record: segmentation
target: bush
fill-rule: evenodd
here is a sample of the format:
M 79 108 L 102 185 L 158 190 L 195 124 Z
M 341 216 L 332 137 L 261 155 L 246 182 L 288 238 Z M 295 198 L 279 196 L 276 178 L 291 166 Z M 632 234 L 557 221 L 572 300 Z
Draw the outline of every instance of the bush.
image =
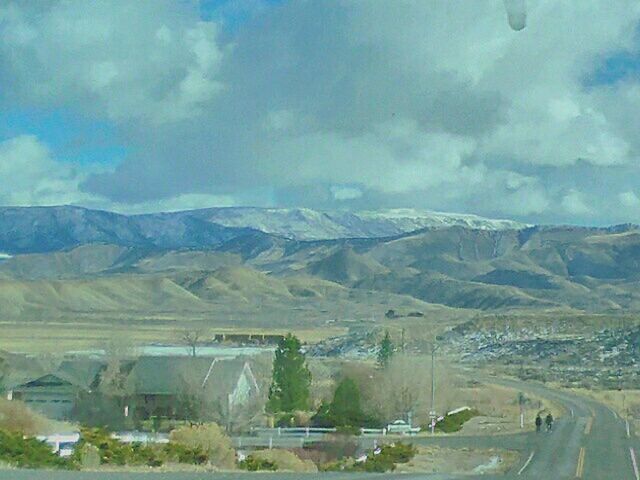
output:
M 317 472 L 317 468 L 313 462 L 309 460 L 302 460 L 294 453 L 288 450 L 278 449 L 254 451 L 251 456 L 257 459 L 270 462 L 276 465 L 280 471 L 303 472 Z
M 53 453 L 50 447 L 45 443 L 30 437 L 24 438 L 22 433 L 0 431 L 0 462 L 5 462 L 12 466 L 24 468 L 70 468 L 71 464 L 66 460 Z
M 353 461 L 350 462 L 346 459 L 341 459 L 333 461 L 324 463 L 319 466 L 319 470 L 323 472 L 327 472 L 346 471 L 353 469 Z
M 396 444 L 386 445 L 382 446 L 378 454 L 373 453 L 369 454 L 364 462 L 354 464 L 351 468 L 353 470 L 369 472 L 382 473 L 395 470 L 396 464 L 409 462 L 415 455 L 417 450 L 412 444 L 397 443 Z
M 476 410 L 472 409 L 470 410 L 464 410 L 460 412 L 450 415 L 445 416 L 440 422 L 436 423 L 435 429 L 442 432 L 446 433 L 450 433 L 460 431 L 465 423 L 472 418 L 478 416 L 479 412 Z
M 101 462 L 101 457 L 99 449 L 95 446 L 89 443 L 85 443 L 80 447 L 76 447 L 78 454 L 78 461 L 80 465 L 83 469 L 96 469 L 100 466 Z
M 325 436 L 325 440 L 312 444 L 307 448 L 310 450 L 317 450 L 324 454 L 324 460 L 325 462 L 343 459 L 347 457 L 353 457 L 356 453 L 358 449 L 358 443 L 351 435 L 342 435 L 337 433 L 335 434 L 330 434 Z
M 176 463 L 180 463 L 198 465 L 204 464 L 208 462 L 209 458 L 206 452 L 199 447 L 189 447 L 171 442 L 165 445 L 163 451 L 167 460 Z
M 239 462 L 239 468 L 250 471 L 277 471 L 278 467 L 275 463 L 265 459 L 258 458 L 250 454 L 245 460 Z
M 18 432 L 24 435 L 33 435 L 45 433 L 51 431 L 55 428 L 52 421 L 37 413 L 29 409 L 24 403 L 15 400 L 11 401 L 0 399 L 0 430 L 11 432 Z
M 207 455 L 208 462 L 212 465 L 221 468 L 235 468 L 235 451 L 229 438 L 218 425 L 214 423 L 207 424 L 194 426 L 185 426 L 172 431 L 170 435 L 170 442 L 179 445 L 193 449 L 199 449 Z
M 158 449 L 142 444 L 125 444 L 111 437 L 110 433 L 103 429 L 98 428 L 94 429 L 85 429 L 81 431 L 81 438 L 74 452 L 73 458 L 76 464 L 83 467 L 87 467 L 86 462 L 110 465 L 145 465 L 153 467 L 161 466 L 164 463 L 163 452 Z M 96 450 L 98 455 L 98 459 L 85 457 L 91 454 L 92 449 Z M 88 468 L 95 468 L 95 465 L 89 465 Z

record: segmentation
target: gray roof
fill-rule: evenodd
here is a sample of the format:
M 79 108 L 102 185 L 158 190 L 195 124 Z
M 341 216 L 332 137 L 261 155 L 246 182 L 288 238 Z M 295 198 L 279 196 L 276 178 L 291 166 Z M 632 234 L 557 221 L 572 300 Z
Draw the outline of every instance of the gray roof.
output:
M 231 393 L 235 387 L 246 361 L 242 359 L 220 359 L 213 357 L 186 357 L 164 356 L 149 356 L 138 359 L 129 376 L 127 383 L 128 389 L 137 394 L 177 395 L 189 388 L 201 388 L 212 389 L 220 393 Z
M 96 385 L 99 380 L 98 375 L 103 371 L 106 366 L 104 362 L 93 359 L 75 359 L 73 360 L 66 360 L 61 363 L 57 370 L 53 374 L 65 380 L 74 385 L 89 389 Z
M 3 387 L 6 389 L 17 389 L 30 383 L 47 376 L 54 376 L 75 386 L 83 389 L 88 390 L 97 384 L 99 379 L 99 375 L 104 368 L 104 363 L 100 361 L 91 359 L 74 359 L 72 360 L 64 360 L 57 368 L 47 371 L 44 370 L 35 363 L 32 369 L 13 369 L 3 380 Z

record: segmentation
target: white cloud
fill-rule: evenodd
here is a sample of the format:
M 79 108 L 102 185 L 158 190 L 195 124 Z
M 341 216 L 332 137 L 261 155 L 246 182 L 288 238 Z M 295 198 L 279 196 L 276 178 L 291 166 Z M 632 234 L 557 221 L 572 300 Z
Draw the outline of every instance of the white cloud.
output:
M 217 42 L 218 28 L 214 23 L 199 21 L 196 8 L 189 10 L 183 5 L 161 0 L 140 0 L 135 2 L 99 1 L 84 4 L 72 2 L 35 2 L 31 4 L 10 4 L 0 7 L 0 53 L 12 77 L 4 88 L 25 101 L 47 106 L 76 107 L 97 116 L 119 121 L 138 119 L 153 123 L 188 118 L 200 114 L 223 88 L 217 76 L 224 54 Z
M 618 194 L 618 198 L 620 202 L 623 206 L 632 208 L 636 208 L 640 206 L 640 198 L 632 191 L 628 191 Z
M 330 190 L 334 198 L 339 201 L 350 200 L 362 197 L 362 191 L 357 188 L 345 186 L 331 186 Z
M 107 203 L 109 210 L 129 214 L 136 214 L 190 210 L 213 207 L 227 207 L 236 206 L 237 202 L 233 197 L 221 195 L 195 194 L 184 194 L 168 198 L 138 203 L 129 203 L 125 204 L 117 203 Z M 104 206 L 104 200 L 100 204 Z
M 76 203 L 90 200 L 92 196 L 81 192 L 79 186 L 88 173 L 81 173 L 71 165 L 54 161 L 51 157 L 49 149 L 35 137 L 30 135 L 22 135 L 0 143 L 0 205 L 52 205 Z
M 614 86 L 585 85 L 585 80 L 607 57 L 621 51 L 636 52 L 640 5 L 636 0 L 568 2 L 557 0 L 527 1 L 526 28 L 516 33 L 508 27 L 503 1 L 472 2 L 467 0 L 400 2 L 389 16 L 388 2 L 286 2 L 276 8 L 260 9 L 264 17 L 221 36 L 219 23 L 203 22 L 192 3 L 143 0 L 123 7 L 117 2 L 14 3 L 0 8 L 0 78 L 10 94 L 3 100 L 13 107 L 62 107 L 114 122 L 131 153 L 111 174 L 92 176 L 82 185 L 96 198 L 108 197 L 119 208 L 148 209 L 236 202 L 239 192 L 255 191 L 279 194 L 319 187 L 325 193 L 314 197 L 328 204 L 374 200 L 382 205 L 448 209 L 459 208 L 498 215 L 605 221 L 618 206 L 635 201 L 627 194 L 637 188 L 632 179 L 640 177 L 635 151 L 640 151 L 637 112 L 640 107 L 640 82 L 632 77 Z M 577 172 L 595 172 L 607 182 L 593 182 Z M 300 195 L 296 199 L 304 203 L 313 196 Z
M 561 204 L 562 208 L 568 213 L 572 215 L 582 216 L 591 214 L 592 211 L 587 204 L 587 202 L 583 194 L 576 190 L 572 190 L 565 195 L 562 199 Z

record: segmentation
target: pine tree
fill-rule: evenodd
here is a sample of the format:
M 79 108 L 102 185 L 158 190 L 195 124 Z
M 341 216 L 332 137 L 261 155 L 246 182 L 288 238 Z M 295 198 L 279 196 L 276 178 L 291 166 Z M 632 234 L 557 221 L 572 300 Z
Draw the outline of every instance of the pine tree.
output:
M 394 347 L 391 341 L 390 336 L 387 330 L 383 339 L 380 344 L 377 356 L 378 365 L 382 367 L 386 367 L 394 353 Z
M 269 399 L 267 405 L 267 410 L 273 413 L 280 412 L 292 412 L 298 410 L 306 410 L 309 405 L 309 391 L 311 380 L 311 374 L 306 365 L 304 355 L 301 351 L 301 342 L 294 336 L 289 334 L 280 341 L 275 353 L 272 382 L 269 392 Z
M 312 420 L 315 425 L 326 427 L 355 427 L 370 426 L 377 423 L 372 417 L 366 415 L 361 408 L 360 393 L 358 386 L 351 378 L 344 378 L 338 385 L 334 393 L 333 400 L 329 403 L 323 402 L 318 411 Z

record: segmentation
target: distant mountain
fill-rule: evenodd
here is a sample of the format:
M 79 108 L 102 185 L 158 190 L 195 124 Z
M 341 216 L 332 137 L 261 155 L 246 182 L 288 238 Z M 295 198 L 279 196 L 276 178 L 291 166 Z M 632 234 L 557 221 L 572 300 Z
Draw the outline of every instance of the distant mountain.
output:
M 180 213 L 184 215 L 193 216 L 228 227 L 248 227 L 268 233 L 299 240 L 316 240 L 346 238 L 377 238 L 394 236 L 426 228 L 444 228 L 455 226 L 487 230 L 522 229 L 528 225 L 508 220 L 495 220 L 467 214 L 454 214 L 408 209 L 396 209 L 358 212 L 320 211 L 303 208 L 286 209 L 277 208 L 230 207 L 228 208 L 214 208 Z
M 259 233 L 304 241 L 349 238 L 378 238 L 394 236 L 425 228 L 444 228 L 456 226 L 489 230 L 522 229 L 527 225 L 505 220 L 491 220 L 471 215 L 449 214 L 404 209 L 357 213 L 339 212 L 321 212 L 308 209 L 282 209 L 241 207 L 235 208 L 215 208 L 178 212 L 137 215 L 124 215 L 110 212 L 67 206 L 53 207 L 0 207 L 0 250 L 3 254 L 36 253 L 59 251 L 86 244 L 102 243 L 127 247 L 142 247 L 168 249 L 216 247 L 237 237 L 251 236 L 256 246 L 268 239 Z
M 231 228 L 203 220 L 195 216 L 175 214 L 164 214 L 128 216 L 110 212 L 67 206 L 58 207 L 0 207 L 0 252 L 7 254 L 32 253 L 40 253 L 64 250 L 81 245 L 101 243 L 129 247 L 140 247 L 169 249 L 182 248 L 205 248 L 219 245 L 230 239 L 255 232 L 248 228 Z
M 339 315 L 369 316 L 374 304 L 382 308 L 423 310 L 438 304 L 465 311 L 496 310 L 575 311 L 609 313 L 640 312 L 640 227 L 628 224 L 609 227 L 533 226 L 454 215 L 433 214 L 429 216 L 407 211 L 349 214 L 283 209 L 228 208 L 130 216 L 73 207 L 0 208 L 0 289 L 4 289 L 0 314 L 49 319 L 49 307 L 62 316 L 75 311 L 88 315 L 144 315 L 145 310 L 156 312 L 212 312 L 236 317 L 241 306 L 247 318 L 261 318 L 267 313 L 285 323 L 292 314 L 316 318 Z
M 17 254 L 0 262 L 0 314 L 45 319 L 77 312 L 89 316 L 123 318 L 133 313 L 140 318 L 145 312 L 198 315 L 213 312 L 224 317 L 244 318 L 262 322 L 268 311 L 270 320 L 286 322 L 295 317 L 329 319 L 341 314 L 363 319 L 384 308 L 400 311 L 424 311 L 437 304 L 468 312 L 480 310 L 505 311 L 509 310 L 620 313 L 640 311 L 640 228 L 633 225 L 598 228 L 562 226 L 501 230 L 475 229 L 463 227 L 430 228 L 391 237 L 299 241 L 252 230 L 216 226 L 222 235 L 203 238 L 204 247 L 192 247 L 193 238 L 181 226 L 207 221 L 190 217 L 172 217 L 167 225 L 178 225 L 174 231 L 158 232 L 157 239 L 136 223 L 130 232 L 117 236 L 111 231 L 100 231 L 94 216 L 89 228 L 75 230 L 65 241 L 98 238 L 115 238 L 119 244 L 94 243 L 47 253 Z M 184 240 L 186 248 L 159 247 Z M 121 245 L 132 240 L 144 244 L 140 246 Z M 146 216 L 143 223 L 149 225 L 156 221 Z

